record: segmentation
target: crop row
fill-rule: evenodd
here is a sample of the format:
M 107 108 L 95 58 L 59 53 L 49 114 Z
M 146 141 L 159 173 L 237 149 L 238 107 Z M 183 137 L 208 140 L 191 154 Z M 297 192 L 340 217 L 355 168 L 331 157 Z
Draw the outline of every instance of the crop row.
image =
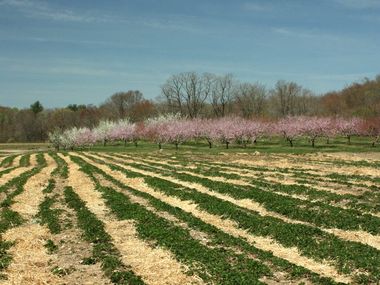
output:
M 342 240 L 317 228 L 298 224 L 287 224 L 280 220 L 269 217 L 263 217 L 252 211 L 238 207 L 233 204 L 194 190 L 196 189 L 187 188 L 182 185 L 178 185 L 167 180 L 143 175 L 123 168 L 117 165 L 113 165 L 112 168 L 118 170 L 131 177 L 142 176 L 149 186 L 170 196 L 174 196 L 184 200 L 194 201 L 201 209 L 213 214 L 226 217 L 235 221 L 243 228 L 247 230 L 254 235 L 273 237 L 282 244 L 287 247 L 297 246 L 304 255 L 320 260 L 334 260 L 337 267 L 342 273 L 348 273 L 352 270 L 359 269 L 370 271 L 369 277 L 359 273 L 357 278 L 364 280 L 378 280 L 379 276 L 380 252 L 371 247 L 358 243 Z M 218 191 L 229 194 L 242 195 L 253 192 L 235 188 L 231 191 L 232 185 L 215 183 L 214 181 L 209 182 L 205 179 L 202 183 L 214 191 Z M 270 196 L 267 203 L 272 200 L 271 205 L 279 207 L 285 212 L 290 212 L 294 208 L 293 204 L 287 208 L 281 208 L 281 200 L 275 200 L 274 196 Z M 177 178 L 199 183 L 200 178 L 189 177 L 185 177 L 180 174 L 172 174 Z M 132 165 L 137 169 L 146 169 L 148 168 L 136 165 Z M 298 215 L 303 215 L 303 212 L 298 211 Z M 346 213 L 353 215 L 350 211 Z M 149 169 L 149 171 L 154 171 L 154 169 Z M 335 214 L 339 215 L 339 211 Z M 300 219 L 303 217 L 296 217 Z

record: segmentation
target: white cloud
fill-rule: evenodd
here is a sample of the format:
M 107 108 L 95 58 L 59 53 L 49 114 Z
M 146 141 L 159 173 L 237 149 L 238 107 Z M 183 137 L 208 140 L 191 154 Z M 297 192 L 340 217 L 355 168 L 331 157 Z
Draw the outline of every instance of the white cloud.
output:
M 335 0 L 336 3 L 345 7 L 352 9 L 365 9 L 380 8 L 380 1 L 378 0 Z
M 243 9 L 247 11 L 257 12 L 261 12 L 270 10 L 273 8 L 267 4 L 257 3 L 251 2 L 247 2 L 243 4 Z
M 336 35 L 317 30 L 316 30 L 294 29 L 285 27 L 275 27 L 271 29 L 275 33 L 283 36 L 294 37 L 305 39 L 321 40 L 336 41 L 346 41 L 351 39 L 340 35 Z
M 0 0 L 0 6 L 6 6 L 17 10 L 24 14 L 26 17 L 40 19 L 45 19 L 53 21 L 87 23 L 117 23 L 137 25 L 149 28 L 172 31 L 178 31 L 194 33 L 204 33 L 205 31 L 204 26 L 198 24 L 199 20 L 198 18 L 184 15 L 179 16 L 173 15 L 167 16 L 166 18 L 138 17 L 121 16 L 113 14 L 105 14 L 95 10 L 82 12 L 50 5 L 46 2 L 42 2 L 37 0 Z
M 28 17 L 35 18 L 39 18 L 53 20 L 57 21 L 78 22 L 104 22 L 109 20 L 109 17 L 98 17 L 96 15 L 89 13 L 77 13 L 69 9 L 64 9 L 53 7 L 44 3 L 39 1 L 29 0 L 0 0 L 0 6 L 6 6 L 11 7 L 20 11 Z

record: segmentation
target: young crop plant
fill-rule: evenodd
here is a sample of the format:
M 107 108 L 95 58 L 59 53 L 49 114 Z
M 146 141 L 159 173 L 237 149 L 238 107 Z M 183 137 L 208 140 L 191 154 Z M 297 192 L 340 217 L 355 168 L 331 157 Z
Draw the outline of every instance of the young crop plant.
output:
M 96 260 L 101 262 L 103 270 L 113 283 L 118 284 L 123 284 L 140 285 L 144 284 L 140 277 L 135 275 L 132 271 L 123 264 L 120 259 L 120 255 L 112 243 L 111 238 L 107 232 L 105 231 L 103 223 L 90 211 L 88 209 L 85 204 L 73 190 L 71 187 L 66 187 L 64 191 L 66 204 L 75 211 L 78 222 L 78 226 L 82 229 L 85 239 L 89 242 L 93 244 L 93 258 Z
M 300 278 L 307 278 L 311 280 L 316 284 L 335 284 L 332 280 L 327 278 L 321 277 L 316 274 L 311 272 L 304 268 L 292 264 L 285 260 L 278 258 L 267 252 L 257 249 L 242 239 L 234 237 L 224 232 L 184 211 L 177 207 L 173 207 L 166 203 L 143 192 L 141 192 L 123 184 L 98 168 L 85 162 L 77 157 L 72 157 L 75 162 L 82 166 L 82 170 L 86 172 L 93 180 L 98 187 L 100 187 L 98 180 L 93 174 L 98 172 L 106 179 L 121 188 L 135 195 L 143 198 L 149 201 L 151 205 L 161 212 L 165 211 L 173 215 L 183 222 L 187 223 L 190 227 L 208 234 L 209 238 L 208 244 L 212 247 L 223 248 L 230 254 L 230 249 L 236 249 L 243 252 L 249 256 L 254 256 L 265 264 L 271 264 L 271 270 L 272 268 L 276 271 L 281 270 L 288 272 L 290 277 L 295 279 Z M 125 172 L 127 177 L 133 177 L 133 174 L 129 176 L 130 172 Z
M 57 200 L 53 197 L 45 197 L 45 200 L 41 203 L 39 207 L 39 211 L 37 215 L 42 225 L 47 225 L 51 233 L 55 234 L 60 233 L 62 229 L 61 226 L 59 218 L 60 210 L 58 209 L 53 209 L 52 207 L 54 203 L 57 203 Z
M 6 157 L 2 162 L 1 160 L 0 167 L 5 167 L 3 168 L 11 166 L 14 160 L 17 156 L 18 155 L 13 155 Z

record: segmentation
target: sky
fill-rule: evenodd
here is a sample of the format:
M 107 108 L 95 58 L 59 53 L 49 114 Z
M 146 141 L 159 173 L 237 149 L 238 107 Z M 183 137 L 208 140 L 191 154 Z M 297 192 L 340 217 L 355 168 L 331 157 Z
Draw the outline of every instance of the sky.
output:
M 270 88 L 279 80 L 294 81 L 318 94 L 343 88 L 352 82 L 374 77 L 380 73 L 380 0 L 218 0 L 48 0 L 0 0 L 0 105 L 23 108 L 38 100 L 46 107 L 61 107 L 71 104 L 98 104 L 117 91 L 140 90 L 146 98 L 155 99 L 160 93 L 160 86 L 173 74 L 190 71 L 220 74 L 232 73 L 235 78 L 243 82 L 260 82 Z

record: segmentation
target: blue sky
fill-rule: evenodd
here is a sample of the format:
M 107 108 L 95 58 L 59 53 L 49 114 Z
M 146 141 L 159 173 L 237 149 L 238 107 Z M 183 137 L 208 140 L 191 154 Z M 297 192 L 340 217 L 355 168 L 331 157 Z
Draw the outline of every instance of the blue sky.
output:
M 154 98 L 160 94 L 160 87 L 171 74 L 187 71 L 210 72 L 218 74 L 231 73 L 240 81 L 261 82 L 270 88 L 279 79 L 292 80 L 318 93 L 339 89 L 352 82 L 367 77 L 371 78 L 380 73 L 380 0 L 269 0 L 265 1 L 189 0 L 69 0 L 65 1 L 49 0 L 0 0 L 0 105 L 22 107 L 28 106 L 38 99 L 47 107 L 65 106 L 71 103 L 84 104 L 99 104 L 115 92 L 137 89 L 143 92 L 146 98 Z

